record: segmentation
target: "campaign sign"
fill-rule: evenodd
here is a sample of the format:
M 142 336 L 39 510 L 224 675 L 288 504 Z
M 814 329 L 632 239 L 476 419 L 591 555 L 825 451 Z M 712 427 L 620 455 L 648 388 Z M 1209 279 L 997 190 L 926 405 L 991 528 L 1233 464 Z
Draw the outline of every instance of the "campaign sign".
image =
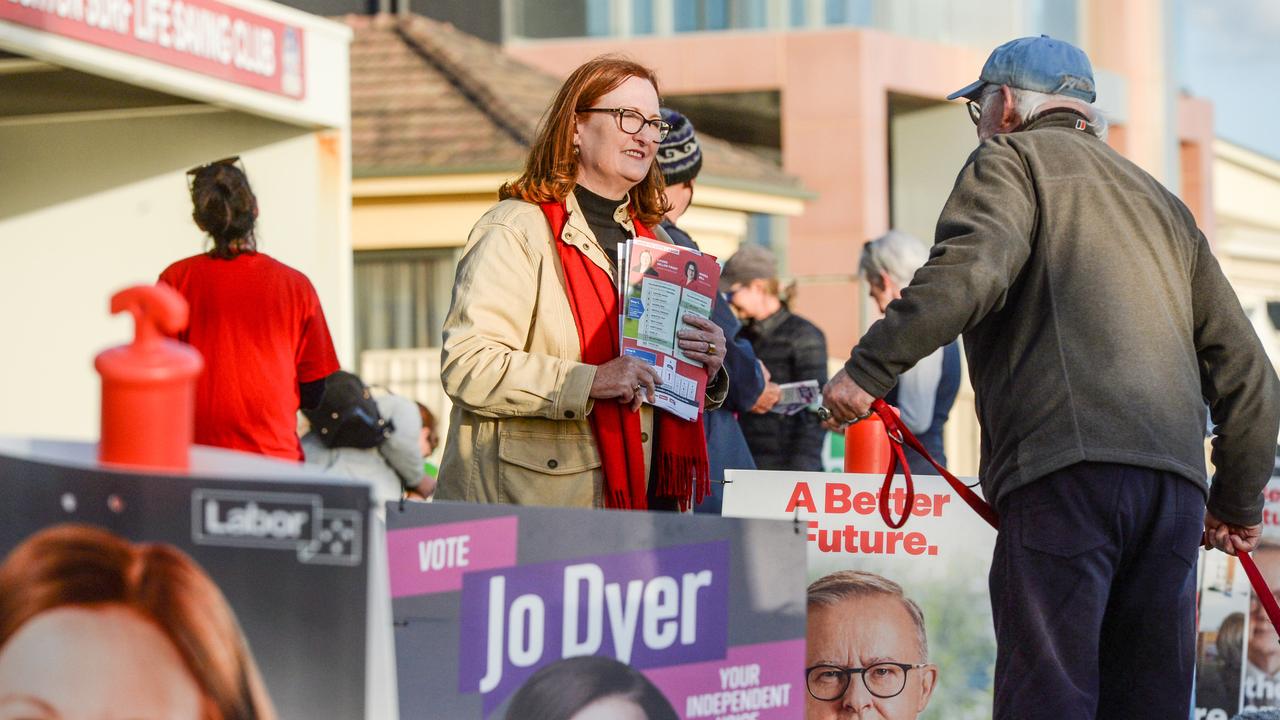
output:
M 1241 692 L 1241 710 L 1280 709 L 1280 641 L 1257 600 L 1251 599 L 1245 625 L 1245 646 L 1242 653 L 1244 670 Z M 1271 480 L 1264 489 L 1263 536 L 1261 545 L 1251 556 L 1274 593 L 1280 595 L 1280 447 L 1277 447 L 1275 468 Z M 1227 685 L 1226 691 L 1229 695 L 1231 688 Z
M 923 611 L 928 650 L 927 662 L 937 667 L 936 681 L 919 717 L 928 720 L 974 720 L 991 717 L 995 648 L 987 579 L 997 533 L 938 476 L 914 476 L 916 497 L 909 508 L 901 478 L 890 493 L 890 506 L 894 519 L 909 511 L 905 526 L 897 530 L 888 527 L 880 515 L 878 501 L 884 476 L 876 475 L 727 470 L 723 515 L 734 517 L 793 519 L 802 527 L 807 541 L 808 568 L 806 584 L 841 570 L 865 571 L 895 582 Z M 856 658 L 866 648 L 846 647 L 838 649 Z M 850 622 L 865 621 L 887 626 L 884 620 L 850 616 Z M 926 662 L 924 658 L 903 657 L 904 662 Z
M 777 720 L 804 716 L 804 539 L 795 523 L 671 514 L 443 503 L 392 503 L 387 506 L 387 549 L 396 631 L 397 673 L 401 718 L 517 718 L 540 715 L 544 686 L 572 696 L 564 682 L 581 683 L 575 691 L 587 702 L 599 677 L 626 678 L 636 697 L 661 705 L 681 718 Z M 586 658 L 599 659 L 594 665 L 572 664 Z
M 369 486 L 309 474 L 289 464 L 228 451 L 196 448 L 191 474 L 176 475 L 104 468 L 97 464 L 95 444 L 35 441 L 0 444 L 0 600 L 0 652 L 0 717 L 36 715 L 67 716 L 67 707 L 127 717 L 184 717 L 177 708 L 162 704 L 182 695 L 165 679 L 190 677 L 210 717 L 266 717 L 350 720 L 365 717 L 367 615 Z M 166 693 L 133 693 L 140 675 Z M 228 708 L 231 687 L 242 691 Z M 55 683 L 40 683 L 42 677 L 63 678 Z
M 1251 593 L 1248 580 L 1237 558 L 1218 551 L 1206 551 L 1201 549 L 1199 562 L 1198 611 L 1195 699 L 1192 716 L 1193 720 L 1231 720 L 1243 709 L 1258 709 L 1257 687 L 1250 687 L 1250 707 L 1242 707 L 1244 660 L 1246 653 L 1261 651 L 1265 654 L 1270 648 L 1259 648 L 1259 644 L 1267 642 L 1263 633 L 1255 642 L 1251 632 L 1262 628 L 1251 628 L 1250 609 Z M 1265 615 L 1259 614 L 1258 621 L 1269 628 Z

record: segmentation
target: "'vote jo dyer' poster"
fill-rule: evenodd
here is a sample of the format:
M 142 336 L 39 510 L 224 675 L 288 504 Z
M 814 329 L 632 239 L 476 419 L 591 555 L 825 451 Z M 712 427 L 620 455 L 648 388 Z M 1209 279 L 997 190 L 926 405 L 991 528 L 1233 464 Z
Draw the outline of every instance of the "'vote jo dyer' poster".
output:
M 906 598 L 915 602 L 923 612 L 926 658 L 913 641 L 891 651 L 849 646 L 826 649 L 843 656 L 889 655 L 898 662 L 931 664 L 937 671 L 929 690 L 912 699 L 910 711 L 901 716 L 934 720 L 974 720 L 991 717 L 995 646 L 987 581 L 997 533 L 953 492 L 941 476 L 914 476 L 916 496 L 910 508 L 906 506 L 903 478 L 898 477 L 889 499 L 894 519 L 908 509 L 911 515 L 902 529 L 889 529 L 879 513 L 878 499 L 884 475 L 751 471 L 728 471 L 723 510 L 724 516 L 793 519 L 802 526 L 807 543 L 808 569 L 806 584 L 842 570 L 865 571 L 900 585 Z M 857 623 L 868 623 L 884 633 L 895 627 L 892 621 L 855 609 L 844 613 L 852 624 L 848 637 L 859 636 Z M 903 704 L 916 685 L 907 684 L 899 699 Z M 915 627 L 903 627 L 904 640 L 913 640 Z
M 621 717 L 638 709 L 648 718 L 778 720 L 804 717 L 804 537 L 794 523 L 671 514 L 443 503 L 387 505 L 387 545 L 395 630 L 398 687 L 401 718 L 522 718 L 552 711 L 570 716 L 594 702 L 632 703 L 635 708 L 603 707 Z

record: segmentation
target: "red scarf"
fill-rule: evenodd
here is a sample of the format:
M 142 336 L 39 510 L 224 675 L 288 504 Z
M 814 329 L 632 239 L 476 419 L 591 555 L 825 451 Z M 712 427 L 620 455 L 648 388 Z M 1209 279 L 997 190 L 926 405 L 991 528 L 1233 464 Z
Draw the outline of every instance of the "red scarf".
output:
M 620 338 L 617 289 L 610 275 L 576 248 L 560 239 L 568 216 L 564 203 L 548 202 L 540 205 L 554 236 L 566 283 L 566 292 L 580 340 L 582 362 L 599 366 L 620 356 Z M 640 416 L 618 401 L 596 399 L 589 417 L 602 462 L 605 507 L 642 510 L 648 508 Z M 673 501 L 682 512 L 689 509 L 691 499 L 698 503 L 711 492 L 702 414 L 692 423 L 655 407 L 654 416 L 655 443 L 651 468 L 655 497 Z M 641 237 L 656 238 L 651 229 L 632 219 L 637 232 Z

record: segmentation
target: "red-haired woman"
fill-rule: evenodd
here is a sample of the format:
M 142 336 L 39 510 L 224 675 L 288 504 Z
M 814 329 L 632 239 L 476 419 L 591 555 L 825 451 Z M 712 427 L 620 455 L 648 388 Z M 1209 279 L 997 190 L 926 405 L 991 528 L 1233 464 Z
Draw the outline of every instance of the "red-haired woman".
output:
M 78 525 L 60 525 L 39 532 L 14 549 L 0 566 L 0 718 L 218 720 L 271 720 L 276 716 L 234 615 L 218 588 L 189 557 L 169 545 L 129 543 L 104 530 Z
M 669 126 L 660 117 L 657 82 L 651 70 L 624 59 L 601 56 L 574 70 L 557 94 L 532 146 L 524 174 L 500 189 L 500 201 L 473 228 L 457 271 L 452 305 L 444 326 L 442 382 L 454 405 L 436 498 L 483 502 L 586 507 L 685 509 L 709 487 L 702 422 L 687 422 L 641 403 L 653 394 L 661 376 L 653 366 L 633 357 L 619 357 L 618 292 L 614 283 L 618 246 L 634 236 L 666 238 L 658 226 L 665 209 L 662 177 L 654 156 Z M 686 355 L 705 364 L 709 373 L 706 407 L 718 407 L 728 388 L 721 371 L 724 333 L 712 322 L 686 315 L 692 329 L 679 332 L 678 341 Z

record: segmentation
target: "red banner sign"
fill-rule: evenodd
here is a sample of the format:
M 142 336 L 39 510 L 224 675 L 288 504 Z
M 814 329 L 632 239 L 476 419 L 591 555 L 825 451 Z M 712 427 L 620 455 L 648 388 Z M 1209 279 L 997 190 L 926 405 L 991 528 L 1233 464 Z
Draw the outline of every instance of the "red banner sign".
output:
M 303 29 L 236 8 L 215 0 L 0 0 L 0 19 L 59 36 L 74 39 L 248 87 L 298 99 L 305 97 Z

